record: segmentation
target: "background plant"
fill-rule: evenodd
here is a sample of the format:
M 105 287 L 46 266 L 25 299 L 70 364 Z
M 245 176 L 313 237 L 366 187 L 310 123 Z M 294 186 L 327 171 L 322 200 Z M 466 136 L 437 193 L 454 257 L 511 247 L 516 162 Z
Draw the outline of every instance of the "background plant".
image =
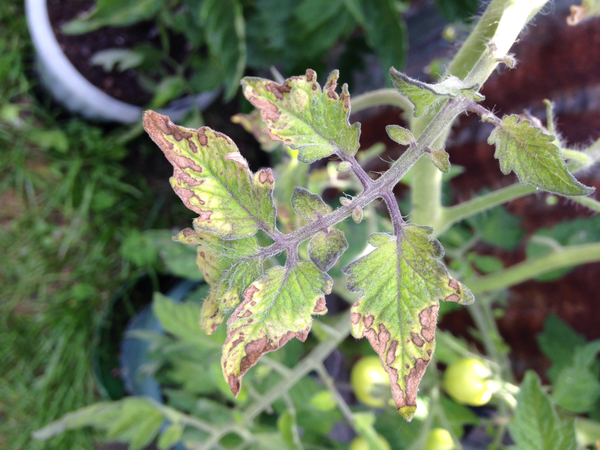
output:
M 530 406 L 533 404 L 540 405 L 541 409 L 535 407 L 526 413 L 527 417 L 554 417 L 552 426 L 555 428 L 557 434 L 553 436 L 553 438 L 549 443 L 556 443 L 560 444 L 565 435 L 569 437 L 569 424 L 564 425 L 554 416 L 553 416 L 552 407 L 548 401 L 544 399 L 544 395 L 537 387 L 537 383 L 530 381 L 531 376 L 524 385 L 521 397 L 521 404 Z M 538 260 L 536 264 L 532 264 L 520 267 L 520 271 L 501 271 L 500 273 L 501 277 L 494 278 L 492 277 L 482 280 L 480 286 L 485 286 L 485 283 L 506 283 L 500 285 L 504 286 L 519 280 L 526 274 L 534 274 L 543 272 L 548 268 L 543 265 L 548 262 L 552 268 L 557 267 L 563 264 L 573 264 L 573 260 L 562 261 L 558 258 L 552 258 L 544 259 L 541 265 Z M 457 267 L 465 271 L 465 277 L 468 276 L 470 269 L 472 274 L 472 263 L 483 267 L 488 263 L 488 267 L 493 266 L 494 263 L 489 260 L 485 262 L 481 258 L 477 258 L 472 253 L 468 253 L 471 247 L 468 242 L 463 245 L 459 245 L 456 252 L 454 252 L 455 258 L 458 262 Z M 428 409 L 430 413 L 428 417 L 432 418 L 427 420 L 423 426 L 428 427 L 432 426 L 432 421 L 440 420 L 441 421 L 445 420 L 449 423 L 449 418 L 453 419 L 457 414 L 446 414 L 442 413 L 439 405 L 444 404 L 443 396 L 439 397 L 439 391 L 436 395 L 435 382 L 434 383 L 430 393 L 427 397 L 431 403 Z M 502 361 L 502 346 L 495 342 L 494 341 L 495 336 L 493 332 L 493 320 L 490 320 L 491 310 L 484 310 L 484 319 L 491 322 L 481 327 L 482 330 L 485 330 L 482 337 L 485 341 L 486 336 L 490 347 L 485 350 L 489 352 L 490 359 L 495 362 L 498 361 Z M 360 431 L 368 437 L 370 435 L 372 440 L 373 436 L 370 430 L 369 425 L 370 425 L 368 417 L 357 415 L 351 415 L 347 417 L 353 418 L 355 427 L 359 433 Z M 119 405 L 111 405 L 113 413 L 112 419 L 107 415 L 106 417 L 114 430 L 121 430 L 124 434 L 123 438 L 128 439 L 127 436 L 131 431 L 127 427 L 123 428 L 123 422 L 119 425 L 114 425 L 119 422 L 118 416 L 115 416 L 114 411 L 119 408 L 125 408 L 122 403 Z M 460 237 L 465 237 L 469 230 L 475 235 L 482 235 L 487 234 L 487 239 L 490 239 L 489 232 L 484 229 L 477 229 L 477 224 L 475 220 L 469 225 L 462 228 L 464 232 L 464 228 L 468 229 L 467 233 L 458 232 Z M 503 389 L 498 394 L 499 398 L 506 400 L 506 406 L 510 407 L 511 403 L 510 396 L 511 394 L 509 385 L 504 385 Z M 216 430 L 212 426 L 210 432 L 218 431 L 226 435 L 230 431 L 234 431 L 244 436 L 244 430 L 226 426 L 221 430 Z M 121 416 L 122 421 L 131 416 L 132 411 L 136 411 L 135 402 L 130 402 L 129 406 L 124 410 L 129 413 Z M 173 414 L 172 418 L 176 423 L 178 419 L 180 424 L 184 423 L 188 425 L 189 418 L 181 419 L 182 418 L 176 419 L 176 415 L 171 412 Z M 79 422 L 77 422 L 77 416 L 75 417 L 70 417 L 70 419 L 76 418 L 76 422 L 71 422 L 72 426 L 79 425 L 86 422 L 79 416 Z M 156 424 L 162 422 L 162 418 L 156 419 L 156 413 L 154 416 L 154 421 L 148 421 L 152 424 Z M 245 435 L 248 442 L 256 442 L 256 438 Z M 143 406 L 143 402 L 142 404 L 141 411 L 149 412 L 148 406 Z M 451 345 L 450 348 L 454 350 L 460 349 L 460 345 Z M 503 430 L 501 421 L 496 425 L 500 425 L 498 428 L 499 432 L 498 435 L 501 435 L 500 431 Z M 202 426 L 200 422 L 195 422 L 194 426 L 201 429 Z M 479 208 L 487 207 L 489 206 L 480 201 Z M 512 431 L 513 437 L 517 438 L 519 431 L 517 430 L 513 432 Z M 247 412 L 249 417 L 252 417 L 252 409 Z M 291 374 L 287 374 L 293 381 L 295 375 Z M 494 351 L 501 354 L 499 355 L 491 356 Z M 451 428 L 447 422 L 445 427 L 443 423 L 442 425 L 446 428 Z M 268 391 L 265 396 L 268 400 L 270 397 Z M 476 286 L 479 280 L 474 280 L 473 283 Z M 479 287 L 479 292 L 486 288 L 484 287 Z M 456 344 L 450 337 L 446 342 L 450 341 Z M 325 377 L 323 382 L 327 385 L 327 378 Z M 538 434 L 540 439 L 546 438 L 544 436 Z M 521 194 L 518 192 L 512 192 L 512 195 Z M 531 430 L 525 431 L 528 435 L 531 434 Z M 567 256 L 573 256 L 574 252 L 572 253 L 568 253 Z M 477 287 L 474 287 L 472 291 L 477 292 Z M 581 256 L 583 257 L 594 258 L 588 254 L 588 256 Z M 296 427 L 291 427 L 293 438 L 293 431 Z M 495 215 L 502 217 L 501 212 Z M 455 238 L 454 243 L 461 241 Z M 341 404 L 340 409 L 344 410 L 343 404 Z M 593 346 L 589 351 L 593 354 Z M 491 298 L 487 301 L 491 302 L 494 298 Z M 585 250 L 581 247 L 576 250 Z M 503 403 L 500 403 L 500 408 L 502 408 Z M 91 421 L 99 425 L 97 421 Z M 533 399 L 528 402 L 527 398 Z M 467 285 L 473 287 L 472 283 Z M 62 424 L 69 423 L 68 419 L 67 421 Z M 593 149 L 589 152 L 593 154 Z M 478 236 L 472 240 L 480 238 Z M 309 364 L 309 368 L 314 367 Z M 283 369 L 281 373 L 286 373 Z M 352 419 L 348 419 L 351 423 L 352 423 Z M 110 420 L 115 421 L 111 424 Z M 575 250 L 575 248 L 566 250 Z M 257 402 L 258 404 L 262 404 L 262 402 Z M 488 197 L 487 201 L 492 197 Z M 437 339 L 441 339 L 439 335 Z M 441 347 L 441 343 L 437 346 Z M 150 413 L 147 417 L 151 417 Z M 152 426 L 156 429 L 156 425 Z M 283 387 L 288 386 L 284 384 Z M 546 411 L 540 413 L 539 411 Z M 523 421 L 519 421 L 521 424 Z M 205 431 L 209 431 L 206 428 Z M 477 304 L 473 305 L 476 307 Z M 260 390 L 258 393 L 261 394 Z

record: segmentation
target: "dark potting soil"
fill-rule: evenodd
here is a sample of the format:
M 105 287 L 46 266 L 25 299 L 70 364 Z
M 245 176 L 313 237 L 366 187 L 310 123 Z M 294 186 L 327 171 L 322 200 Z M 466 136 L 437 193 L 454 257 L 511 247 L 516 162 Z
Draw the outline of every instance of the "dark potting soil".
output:
M 63 51 L 73 65 L 86 79 L 106 93 L 115 98 L 124 102 L 140 106 L 147 105 L 152 98 L 152 93 L 143 88 L 139 81 L 137 72 L 133 69 L 122 72 L 115 70 L 107 72 L 100 66 L 91 65 L 90 58 L 99 51 L 114 48 L 128 49 L 144 43 L 156 44 L 159 40 L 157 27 L 151 22 L 142 22 L 128 27 L 105 27 L 89 33 L 78 35 L 67 35 L 61 33 L 61 28 L 71 20 L 94 7 L 95 0 L 47 0 L 49 18 L 55 35 Z

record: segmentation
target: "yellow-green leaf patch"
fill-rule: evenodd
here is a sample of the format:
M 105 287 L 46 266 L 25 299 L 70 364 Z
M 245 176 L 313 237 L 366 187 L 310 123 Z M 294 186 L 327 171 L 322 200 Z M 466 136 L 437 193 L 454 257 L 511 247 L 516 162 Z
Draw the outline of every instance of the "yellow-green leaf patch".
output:
M 351 156 L 355 155 L 359 147 L 360 123 L 350 125 L 348 120 L 350 113 L 350 97 L 347 86 L 343 84 L 341 96 L 336 93 L 338 71 L 333 71 L 323 89 L 317 81 L 317 73 L 309 69 L 304 76 L 290 77 L 281 84 L 261 78 L 246 77 L 242 81 L 244 95 L 257 108 L 261 111 L 261 116 L 266 126 L 265 132 L 275 141 L 280 141 L 292 148 L 299 150 L 299 160 L 305 163 L 310 163 L 336 153 Z
M 311 260 L 321 271 L 326 272 L 333 266 L 348 247 L 348 243 L 343 232 L 337 229 L 333 229 L 328 232 L 319 232 L 309 241 L 308 250 L 309 256 Z
M 196 130 L 176 126 L 169 118 L 148 110 L 144 115 L 144 127 L 152 139 L 161 149 L 174 168 L 174 173 L 171 182 L 172 187 L 187 207 L 200 215 L 194 220 L 195 227 L 216 233 L 225 239 L 235 239 L 254 235 L 258 229 L 273 231 L 275 226 L 275 207 L 272 200 L 274 181 L 271 169 L 263 169 L 253 175 L 249 169 L 248 164 L 230 138 L 207 127 Z
M 398 238 L 385 234 L 372 234 L 368 242 L 376 248 L 372 252 L 346 267 L 344 271 L 348 276 L 348 288 L 352 291 L 359 291 L 363 293 L 351 310 L 352 332 L 356 338 L 367 337 L 373 348 L 379 355 L 383 365 L 390 377 L 394 401 L 401 415 L 409 422 L 414 416 L 419 383 L 432 357 L 435 346 L 435 332 L 440 301 L 450 301 L 466 304 L 473 303 L 473 296 L 467 288 L 449 276 L 446 268 L 439 260 L 443 255 L 443 249 L 437 240 L 430 238 L 432 228 L 406 224 Z
M 315 194 L 304 188 L 300 187 L 295 187 L 291 199 L 291 203 L 294 210 L 301 218 L 310 221 L 314 221 L 330 213 L 331 209 L 322 199 L 318 194 Z
M 530 121 L 526 120 L 519 121 L 519 115 L 510 115 L 503 118 L 501 122 L 489 136 L 488 143 L 496 145 L 495 158 L 499 159 L 502 172 L 506 174 L 514 171 L 522 184 L 529 184 L 541 189 L 558 194 L 568 196 L 590 195 L 595 190 L 582 184 L 568 171 L 559 148 L 553 144 L 555 137 L 544 133 L 540 128 L 532 126 Z
M 419 117 L 430 109 L 444 100 L 457 97 L 461 95 L 469 98 L 475 101 L 481 101 L 485 98 L 478 92 L 479 86 L 475 85 L 469 86 L 457 77 L 449 76 L 439 83 L 435 84 L 429 84 L 411 78 L 392 67 L 390 70 L 390 74 L 393 84 L 399 92 L 410 100 L 415 107 L 414 112 L 415 117 Z
M 258 255 L 259 247 L 255 237 L 251 237 L 229 241 L 219 238 L 216 234 L 187 228 L 180 233 L 175 239 L 181 242 L 198 244 L 197 263 L 206 280 L 211 286 L 210 292 L 201 309 L 200 326 L 207 334 L 212 334 L 224 319 L 224 314 L 237 307 L 246 288 L 263 273 L 262 260 Z
M 319 271 L 313 263 L 304 261 L 292 263 L 284 267 L 278 266 L 269 269 L 264 276 L 252 283 L 245 291 L 243 301 L 232 314 L 228 321 L 228 334 L 223 348 L 222 365 L 223 373 L 234 395 L 240 393 L 242 376 L 253 366 L 263 354 L 276 350 L 295 337 L 302 341 L 306 339 L 312 324 L 312 314 L 326 314 L 325 295 L 331 292 L 332 280 L 328 275 Z

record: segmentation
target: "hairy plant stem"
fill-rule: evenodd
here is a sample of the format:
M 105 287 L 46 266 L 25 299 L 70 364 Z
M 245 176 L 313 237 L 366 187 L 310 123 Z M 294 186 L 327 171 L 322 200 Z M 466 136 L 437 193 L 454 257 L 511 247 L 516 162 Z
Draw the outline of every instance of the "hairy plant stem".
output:
M 299 381 L 310 372 L 317 369 L 325 358 L 338 347 L 338 346 L 350 333 L 350 315 L 349 311 L 341 314 L 335 325 L 338 334 L 329 339 L 320 343 L 298 364 L 278 383 L 263 395 L 260 400 L 255 402 L 247 409 L 243 413 L 243 423 L 233 422 L 218 428 L 212 427 L 211 433 L 209 437 L 202 445 L 198 447 L 198 450 L 208 450 L 217 445 L 221 438 L 230 433 L 239 433 L 246 430 L 255 418 L 273 404 L 274 401 L 287 392 Z M 192 422 L 190 426 L 195 426 Z M 204 429 L 196 427 L 204 431 Z

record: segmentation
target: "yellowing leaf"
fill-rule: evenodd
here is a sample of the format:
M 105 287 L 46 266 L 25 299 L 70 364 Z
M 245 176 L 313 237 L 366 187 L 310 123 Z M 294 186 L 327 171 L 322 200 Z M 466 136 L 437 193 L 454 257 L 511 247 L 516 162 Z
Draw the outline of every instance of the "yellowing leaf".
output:
M 213 233 L 204 232 L 199 230 L 184 229 L 175 239 L 181 242 L 198 244 L 197 263 L 206 280 L 211 285 L 211 290 L 202 307 L 200 317 L 200 327 L 208 334 L 212 334 L 224 319 L 224 313 L 232 310 L 240 303 L 244 290 L 263 273 L 262 265 L 263 261 L 258 255 L 259 248 L 255 237 L 251 237 L 229 241 L 221 239 Z
M 174 167 L 174 173 L 171 179 L 171 185 L 187 207 L 200 215 L 194 222 L 194 227 L 219 234 L 223 239 L 235 239 L 254 235 L 258 229 L 273 231 L 275 226 L 275 207 L 272 200 L 274 180 L 270 169 L 264 169 L 253 175 L 249 169 L 248 164 L 230 138 L 207 127 L 196 130 L 176 126 L 169 118 L 152 111 L 145 111 L 143 123 L 146 130 L 152 139 L 161 149 Z
M 467 288 L 449 276 L 446 268 L 439 260 L 443 255 L 443 250 L 438 241 L 430 238 L 432 228 L 406 224 L 398 238 L 383 234 L 372 234 L 368 242 L 377 249 L 343 269 L 349 276 L 347 283 L 350 291 L 361 291 L 362 295 L 351 309 L 352 334 L 357 338 L 367 337 L 372 346 L 379 355 L 383 365 L 390 377 L 394 401 L 401 415 L 408 421 L 412 420 L 416 409 L 417 392 L 420 381 L 432 357 L 435 346 L 435 331 L 440 300 L 469 304 L 473 302 L 473 296 Z
M 495 157 L 499 159 L 502 172 L 507 174 L 514 170 L 522 184 L 529 184 L 547 191 L 567 196 L 578 196 L 591 194 L 595 190 L 582 184 L 573 177 L 566 167 L 559 148 L 553 144 L 554 136 L 545 134 L 538 128 L 531 125 L 530 121 L 526 120 L 518 121 L 520 116 L 514 115 L 503 117 L 501 124 L 497 126 L 489 137 L 488 143 L 496 145 Z
M 299 150 L 299 160 L 305 163 L 310 163 L 335 153 L 353 156 L 359 147 L 360 123 L 350 125 L 348 121 L 350 113 L 350 97 L 347 86 L 343 85 L 341 96 L 335 92 L 339 71 L 333 71 L 323 89 L 318 85 L 316 72 L 309 69 L 304 76 L 290 77 L 282 85 L 266 79 L 246 77 L 242 81 L 244 95 L 257 108 L 261 111 L 261 116 L 266 126 L 265 132 L 275 141 L 280 141 L 292 148 Z
M 292 207 L 296 213 L 302 218 L 309 221 L 314 221 L 330 213 L 331 209 L 322 199 L 318 194 L 314 194 L 302 187 L 295 187 L 291 199 Z
M 468 86 L 462 81 L 456 77 L 451 76 L 436 84 L 428 84 L 411 78 L 392 67 L 390 71 L 392 82 L 398 91 L 412 102 L 415 107 L 414 113 L 415 117 L 419 117 L 433 107 L 442 101 L 462 95 L 477 101 L 481 101 L 485 98 L 478 93 L 479 85 Z
M 224 376 L 235 396 L 240 392 L 242 376 L 253 366 L 263 354 L 276 350 L 295 337 L 302 341 L 308 336 L 312 323 L 312 314 L 325 314 L 327 310 L 325 302 L 325 294 L 331 293 L 332 281 L 327 274 L 320 272 L 313 263 L 302 261 L 291 263 L 285 267 L 277 266 L 270 269 L 260 278 L 251 284 L 245 292 L 243 301 L 232 314 L 228 321 L 228 333 L 223 349 L 222 366 Z
M 343 232 L 336 229 L 332 229 L 328 233 L 320 232 L 313 237 L 309 243 L 308 250 L 309 256 L 311 260 L 321 271 L 326 272 L 333 266 L 348 247 L 348 243 Z

